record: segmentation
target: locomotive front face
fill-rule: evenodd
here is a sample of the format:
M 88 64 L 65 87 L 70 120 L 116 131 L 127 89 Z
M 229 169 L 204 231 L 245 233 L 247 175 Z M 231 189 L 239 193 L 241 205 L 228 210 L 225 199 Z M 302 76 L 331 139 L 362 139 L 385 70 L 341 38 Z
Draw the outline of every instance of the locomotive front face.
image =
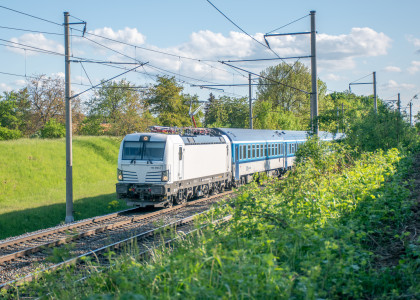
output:
M 156 202 L 161 202 L 165 199 L 167 192 L 167 187 L 171 180 L 171 165 L 167 160 L 170 147 L 167 146 L 167 136 L 160 134 L 132 134 L 125 137 L 121 145 L 118 163 L 117 177 L 118 181 L 116 188 L 118 198 L 126 200 L 128 205 L 136 205 L 140 206 L 155 205 Z

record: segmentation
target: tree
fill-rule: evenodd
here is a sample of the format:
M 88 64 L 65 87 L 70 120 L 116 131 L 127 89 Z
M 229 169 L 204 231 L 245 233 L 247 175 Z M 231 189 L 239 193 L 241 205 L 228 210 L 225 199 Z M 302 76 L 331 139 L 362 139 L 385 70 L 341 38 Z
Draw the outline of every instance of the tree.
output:
M 206 104 L 205 111 L 205 125 L 208 127 L 227 127 L 226 125 L 228 122 L 228 112 L 225 106 L 225 103 L 223 103 L 223 99 L 219 98 L 220 99 L 216 99 L 212 93 L 209 96 L 208 103 Z
M 34 133 L 41 129 L 52 118 L 63 124 L 65 123 L 65 98 L 64 79 L 58 76 L 52 77 L 48 77 L 45 75 L 39 75 L 29 80 L 26 87 L 20 92 L 27 93 L 27 99 L 30 111 L 29 120 L 28 118 L 26 129 L 29 135 Z M 82 116 L 79 98 L 72 98 L 72 112 L 73 132 L 81 120 Z
M 233 98 L 225 96 L 222 96 L 217 99 L 210 97 L 211 100 L 206 107 L 205 118 L 205 123 L 207 127 L 222 127 L 243 128 L 247 128 L 249 125 L 249 112 L 248 101 L 246 97 L 240 98 Z
M 255 117 L 254 126 L 255 129 L 266 129 L 295 130 L 301 130 L 302 126 L 299 119 L 291 112 L 279 107 L 273 109 L 272 104 L 268 101 L 258 101 L 254 106 L 254 119 Z
M 147 103 L 150 106 L 152 114 L 156 116 L 159 124 L 163 126 L 190 126 L 191 122 L 188 116 L 190 96 L 182 95 L 183 86 L 178 85 L 174 77 L 162 76 L 164 77 L 158 77 L 156 84 L 150 88 L 148 92 Z
M 263 101 L 270 103 L 272 111 L 291 112 L 300 120 L 295 129 L 308 127 L 309 123 L 310 109 L 310 99 L 309 95 L 301 91 L 311 92 L 311 72 L 304 64 L 297 62 L 293 67 L 283 62 L 277 66 L 269 67 L 261 72 L 261 76 L 257 90 L 257 103 Z M 322 106 L 326 91 L 326 84 L 318 79 L 318 92 L 319 106 Z M 263 123 L 267 122 L 263 120 L 259 121 Z
M 26 89 L 22 89 L 24 90 L 16 91 L 4 92 L 3 96 L 0 96 L 0 122 L 2 126 L 11 130 L 16 130 L 20 131 L 25 134 L 27 133 L 27 126 L 30 115 L 30 104 L 28 99 L 28 95 Z
M 417 141 L 418 137 L 414 128 L 409 125 L 398 111 L 392 110 L 388 107 L 384 105 L 382 101 L 378 101 L 378 109 L 377 113 L 371 108 L 350 121 L 349 129 L 346 133 L 347 137 L 346 142 L 352 147 L 364 151 L 373 151 L 377 149 L 388 150 L 388 149 L 401 146 L 411 148 Z
M 13 92 L 8 93 L 4 91 L 4 97 L 0 96 L 0 123 L 5 128 L 17 130 L 22 123 L 22 121 L 18 115 L 17 104 L 14 98 Z
M 100 88 L 96 90 L 94 96 L 86 103 L 89 108 L 88 116 L 82 125 L 81 133 L 95 135 L 102 134 L 105 130 L 107 134 L 115 135 L 123 135 L 137 131 L 145 131 L 148 126 L 150 126 L 153 119 L 146 106 L 139 91 L 134 88 L 134 85 L 124 79 L 118 82 L 106 82 Z M 101 122 L 107 124 L 105 128 L 100 126 Z

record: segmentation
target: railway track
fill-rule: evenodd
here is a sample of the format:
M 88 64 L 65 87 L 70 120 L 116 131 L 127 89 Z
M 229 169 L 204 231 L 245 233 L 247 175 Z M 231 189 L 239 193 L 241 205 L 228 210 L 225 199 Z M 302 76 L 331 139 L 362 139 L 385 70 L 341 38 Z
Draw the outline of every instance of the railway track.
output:
M 4 288 L 23 280 L 27 281 L 32 279 L 34 271 L 39 269 L 48 270 L 57 268 L 60 264 L 54 263 L 55 254 L 53 249 L 62 249 L 71 258 L 79 258 L 98 249 L 107 249 L 111 245 L 115 246 L 127 240 L 146 233 L 150 233 L 163 225 L 175 224 L 181 220 L 190 220 L 186 224 L 191 221 L 192 217 L 209 209 L 212 204 L 232 193 L 232 190 L 223 193 L 189 202 L 185 204 L 148 213 L 142 213 L 135 209 L 128 210 L 91 219 L 26 236 L 5 241 L 0 244 L 0 288 Z

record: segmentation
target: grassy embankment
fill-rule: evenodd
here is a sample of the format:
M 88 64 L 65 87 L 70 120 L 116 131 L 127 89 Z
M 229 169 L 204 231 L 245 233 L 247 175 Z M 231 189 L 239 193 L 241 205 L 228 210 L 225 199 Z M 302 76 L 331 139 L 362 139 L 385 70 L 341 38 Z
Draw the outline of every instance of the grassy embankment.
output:
M 139 262 L 134 251 L 124 256 L 113 259 L 111 268 L 98 273 L 101 267 L 92 262 L 90 279 L 81 283 L 67 271 L 62 274 L 48 274 L 29 285 L 28 290 L 36 290 L 38 295 L 48 293 L 58 299 L 88 298 L 93 299 L 218 299 L 223 298 L 252 299 L 413 299 L 420 296 L 420 282 L 419 239 L 414 230 L 416 221 L 411 208 L 414 203 L 410 195 L 409 177 L 413 159 L 393 149 L 385 153 L 381 152 L 352 156 L 351 151 L 337 147 L 334 152 L 329 146 L 313 152 L 316 143 L 306 149 L 315 154 L 304 160 L 285 180 L 266 183 L 265 190 L 254 184 L 243 187 L 238 198 L 233 201 L 234 208 L 219 208 L 210 213 L 208 218 L 217 218 L 228 213 L 234 214 L 231 222 L 199 231 L 195 236 L 183 237 L 176 248 L 155 250 L 150 260 Z
M 66 165 L 65 156 L 65 139 L 22 139 L 14 141 L 0 141 L 0 239 L 56 225 L 64 221 L 65 215 L 66 189 L 65 174 Z M 121 202 L 117 205 L 108 205 L 116 199 L 115 191 L 117 158 L 120 140 L 115 138 L 103 137 L 73 137 L 73 169 L 74 215 L 76 220 L 103 214 L 122 209 L 126 206 Z

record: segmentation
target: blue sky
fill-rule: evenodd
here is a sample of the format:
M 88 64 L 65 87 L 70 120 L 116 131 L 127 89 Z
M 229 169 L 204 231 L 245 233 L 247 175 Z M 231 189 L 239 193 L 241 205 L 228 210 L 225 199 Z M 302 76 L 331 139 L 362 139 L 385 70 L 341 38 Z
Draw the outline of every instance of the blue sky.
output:
M 124 54 L 123 56 L 81 37 L 79 32 L 73 30 L 72 55 L 84 58 L 111 61 L 134 61 L 126 56 L 150 63 L 146 67 L 138 69 L 139 73 L 132 73 L 122 76 L 139 86 L 153 85 L 156 75 L 172 74 L 183 84 L 187 93 L 199 95 L 201 100 L 205 100 L 210 90 L 197 88 L 190 85 L 216 83 L 220 84 L 247 83 L 247 76 L 218 63 L 219 60 L 262 58 L 272 58 L 273 54 L 241 32 L 218 12 L 205 0 L 122 1 L 118 2 L 90 0 L 58 1 L 47 0 L 29 1 L 1 0 L 0 5 L 59 23 L 63 23 L 63 12 L 68 11 L 71 15 L 87 22 L 87 31 L 95 34 L 126 42 L 133 47 L 86 35 L 91 39 L 100 44 Z M 392 1 L 388 0 L 352 1 L 323 0 L 313 1 L 232 0 L 228 1 L 214 0 L 211 2 L 250 35 L 261 42 L 263 34 L 306 15 L 312 10 L 316 10 L 318 65 L 318 77 L 325 82 L 330 91 L 345 91 L 351 82 L 368 75 L 362 82 L 371 81 L 370 73 L 377 71 L 378 95 L 384 99 L 396 99 L 396 94 L 401 93 L 402 105 L 406 106 L 412 97 L 420 91 L 420 24 L 419 20 L 420 0 Z M 9 47 L 27 45 L 62 53 L 64 36 L 0 28 L 0 72 L 24 75 L 45 74 L 49 76 L 62 76 L 64 69 L 64 59 L 57 55 L 50 55 Z M 84 91 L 86 85 L 117 75 L 124 70 L 107 66 L 83 62 L 84 71 L 80 63 L 72 63 L 72 89 L 76 92 Z M 0 26 L 56 33 L 63 33 L 63 27 L 0 8 Z M 310 51 L 309 40 L 302 36 L 290 38 L 269 39 L 272 48 L 282 56 L 308 55 Z M 25 77 L 0 74 L 0 92 L 20 88 L 25 84 Z M 311 18 L 307 17 L 277 32 L 309 31 Z M 224 92 L 212 91 L 215 95 L 248 96 L 248 88 L 224 88 Z M 274 61 L 269 63 L 257 63 L 235 64 L 239 67 L 258 73 L 269 65 L 275 65 Z M 356 94 L 370 94 L 372 88 L 367 85 L 352 87 Z M 415 113 L 420 109 L 420 100 L 414 100 Z M 168 53 L 173 56 L 149 51 L 142 48 Z M 184 59 L 183 57 L 195 58 L 202 61 Z M 309 65 L 310 60 L 301 60 Z M 83 29 L 81 25 L 73 27 Z

